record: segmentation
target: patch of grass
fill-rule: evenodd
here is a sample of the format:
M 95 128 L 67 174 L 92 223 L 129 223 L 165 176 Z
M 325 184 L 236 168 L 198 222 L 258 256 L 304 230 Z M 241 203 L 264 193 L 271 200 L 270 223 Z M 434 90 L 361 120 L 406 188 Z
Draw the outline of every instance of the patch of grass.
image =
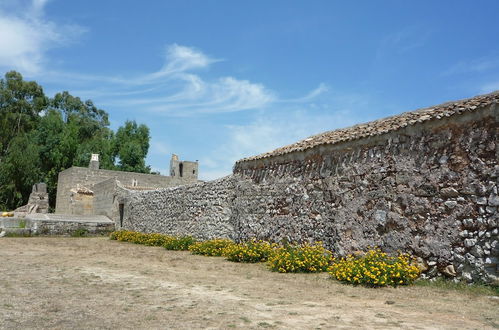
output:
M 478 295 L 499 296 L 499 286 L 495 286 L 486 284 L 468 284 L 464 282 L 455 282 L 442 278 L 438 278 L 432 281 L 424 279 L 420 279 L 414 282 L 416 286 L 426 287 L 444 290 L 451 290 L 460 291 L 460 292 L 474 295 Z
M 258 325 L 259 327 L 268 328 L 273 327 L 273 325 L 269 323 L 265 322 L 259 322 Z
M 21 220 L 19 223 L 19 228 L 23 228 L 22 229 L 26 228 L 26 220 Z
M 88 234 L 88 229 L 80 227 L 81 228 L 78 228 L 71 233 L 71 237 L 86 237 Z
M 251 323 L 251 321 L 246 317 L 240 317 L 241 320 L 246 323 Z

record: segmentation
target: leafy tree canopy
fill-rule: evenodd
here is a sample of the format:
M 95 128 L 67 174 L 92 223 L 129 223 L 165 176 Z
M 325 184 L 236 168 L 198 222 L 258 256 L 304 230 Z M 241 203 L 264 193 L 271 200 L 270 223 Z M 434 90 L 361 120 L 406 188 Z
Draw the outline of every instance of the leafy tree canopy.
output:
M 100 153 L 100 167 L 106 169 L 150 173 L 150 167 L 145 164 L 150 138 L 148 127 L 142 124 L 138 125 L 135 121 L 128 121 L 114 133 L 109 127 L 109 117 L 107 112 L 95 106 L 91 100 L 84 101 L 65 91 L 57 94 L 52 98 L 45 96 L 42 87 L 33 81 L 25 81 L 20 73 L 12 71 L 5 74 L 5 78 L 0 80 L 0 209 L 13 209 L 26 203 L 29 197 L 32 185 L 38 182 L 47 182 L 51 207 L 55 204 L 58 172 L 73 166 L 88 166 L 91 153 Z
M 119 128 L 116 133 L 112 148 L 112 153 L 117 156 L 118 166 L 121 170 L 126 171 L 146 173 L 150 173 L 150 167 L 145 165 L 145 158 L 148 152 L 150 136 L 148 127 L 143 124 L 139 125 L 134 121 L 126 121 L 124 126 Z

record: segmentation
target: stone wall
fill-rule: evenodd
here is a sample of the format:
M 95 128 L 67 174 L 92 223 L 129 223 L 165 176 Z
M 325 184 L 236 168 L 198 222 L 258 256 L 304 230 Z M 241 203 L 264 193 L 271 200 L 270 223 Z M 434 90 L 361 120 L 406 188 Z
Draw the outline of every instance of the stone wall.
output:
M 72 167 L 59 173 L 56 202 L 56 213 L 65 214 L 72 214 L 71 201 L 71 190 L 79 187 L 83 187 L 92 190 L 94 185 L 100 182 L 110 179 L 114 179 L 120 181 L 123 186 L 136 187 L 141 187 L 160 188 L 176 186 L 196 182 L 197 178 L 190 177 L 184 178 L 138 173 L 77 167 Z
M 114 222 L 103 216 L 89 216 L 81 215 L 77 216 L 71 215 L 64 215 L 33 213 L 17 217 L 0 219 L 0 237 L 6 234 L 25 235 L 70 235 L 80 231 L 80 234 L 106 234 L 114 230 Z
M 89 215 L 94 214 L 93 209 L 93 205 L 94 197 L 93 193 L 86 191 L 71 191 L 69 199 L 70 199 L 69 206 L 69 210 L 68 214 Z
M 379 246 L 389 252 L 403 251 L 412 253 L 425 260 L 430 275 L 435 275 L 440 271 L 452 276 L 457 275 L 468 281 L 496 277 L 499 252 L 498 239 L 498 179 L 499 175 L 497 134 L 499 110 L 497 104 L 481 110 L 418 124 L 377 136 L 331 145 L 325 145 L 304 151 L 236 164 L 234 172 L 239 177 L 232 209 L 237 238 L 242 240 L 253 237 L 275 241 L 286 239 L 292 241 L 322 241 L 336 253 L 342 255 L 373 246 Z
M 115 230 L 114 222 L 90 222 L 64 221 L 56 220 L 52 221 L 48 220 L 28 220 L 26 225 L 30 230 L 32 235 L 71 235 L 80 230 L 84 230 L 83 235 L 107 234 Z
M 321 241 L 339 256 L 376 246 L 393 253 L 400 251 L 411 253 L 420 258 L 428 277 L 440 274 L 472 281 L 482 280 L 497 281 L 499 249 L 498 239 L 499 205 L 498 188 L 499 174 L 497 137 L 499 109 L 496 103 L 471 112 L 462 112 L 432 120 L 419 122 L 374 136 L 331 144 L 325 144 L 276 156 L 236 162 L 233 176 L 211 182 L 131 195 L 125 201 L 123 228 L 145 232 L 159 232 L 178 235 L 191 235 L 201 238 L 226 237 L 241 241 L 255 237 L 264 240 L 302 242 Z
M 115 211 L 116 207 L 116 191 L 118 186 L 118 182 L 113 178 L 95 184 L 93 188 L 94 196 L 93 210 L 94 214 L 99 215 L 104 215 L 112 219 L 116 217 Z
M 199 239 L 224 238 L 232 238 L 234 231 L 233 225 L 230 221 L 231 213 L 231 201 L 233 200 L 234 186 L 234 179 L 230 176 L 214 181 L 152 191 L 136 192 L 125 197 L 123 224 L 122 228 L 142 232 L 158 232 L 173 235 L 191 235 Z M 120 227 L 117 221 L 117 229 Z

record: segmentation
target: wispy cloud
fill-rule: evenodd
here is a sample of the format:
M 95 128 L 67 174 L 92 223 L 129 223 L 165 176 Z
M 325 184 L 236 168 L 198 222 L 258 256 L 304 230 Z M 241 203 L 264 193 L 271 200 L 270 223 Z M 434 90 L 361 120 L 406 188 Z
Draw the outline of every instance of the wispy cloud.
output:
M 189 116 L 205 114 L 223 113 L 263 109 L 274 102 L 307 102 L 327 90 L 326 85 L 321 85 L 306 96 L 292 100 L 279 100 L 278 94 L 260 83 L 231 76 L 221 76 L 208 72 L 213 64 L 223 60 L 213 57 L 194 47 L 173 43 L 165 47 L 163 63 L 158 71 L 133 75 L 105 75 L 80 72 L 61 71 L 54 67 L 50 67 L 47 62 L 48 51 L 53 48 L 67 45 L 85 30 L 81 27 L 62 25 L 46 18 L 45 11 L 48 0 L 15 1 L 6 0 L 0 4 L 0 68 L 7 70 L 14 69 L 28 76 L 53 85 L 61 85 L 80 97 L 92 99 L 103 108 L 119 107 L 125 111 L 135 111 L 138 107 L 143 112 L 149 112 L 155 115 L 176 116 Z
M 290 99 L 280 99 L 276 92 L 268 88 L 263 84 L 230 76 L 213 77 L 213 74 L 206 74 L 209 68 L 215 63 L 222 60 L 210 57 L 197 48 L 174 44 L 166 47 L 166 54 L 162 67 L 154 72 L 125 77 L 121 76 L 104 76 L 97 75 L 60 73 L 56 71 L 49 72 L 44 76 L 56 81 L 60 79 L 68 81 L 77 88 L 72 91 L 84 97 L 91 98 L 103 107 L 136 108 L 140 107 L 141 111 L 168 116 L 187 116 L 234 112 L 250 110 L 262 110 L 274 103 L 298 104 L 312 101 L 317 97 L 329 91 L 328 85 L 322 83 L 316 88 L 304 96 Z M 84 88 L 90 85 L 99 85 L 98 90 Z
M 423 47 L 426 43 L 430 36 L 430 32 L 419 26 L 409 26 L 401 30 L 388 35 L 382 39 L 377 51 L 377 58 L 385 57 L 387 53 L 391 53 L 402 54 L 406 53 L 417 48 Z
M 346 102 L 340 101 L 336 104 L 331 104 L 328 112 L 306 107 L 297 110 L 258 114 L 250 123 L 237 125 L 228 125 L 224 128 L 227 133 L 226 142 L 222 144 L 200 160 L 202 179 L 211 180 L 231 173 L 233 164 L 238 160 L 247 157 L 270 151 L 276 148 L 299 141 L 312 135 L 337 128 L 350 126 L 367 118 L 359 118 L 359 107 L 363 108 L 366 103 L 365 98 L 358 97 L 358 102 Z
M 189 47 L 176 44 L 173 44 L 166 47 L 166 60 L 164 66 L 158 71 L 146 77 L 152 79 L 164 77 L 169 77 L 176 73 L 180 73 L 194 69 L 206 68 L 211 64 L 220 60 L 213 59 L 192 47 Z
M 84 32 L 84 29 L 76 25 L 61 25 L 49 20 L 45 18 L 44 9 L 48 1 L 46 0 L 32 0 L 31 2 L 21 1 L 16 2 L 6 1 L 0 5 L 0 67 L 7 69 L 15 69 L 30 74 L 35 74 L 41 71 L 46 61 L 46 54 L 49 49 L 66 45 L 79 35 Z
M 285 99 L 279 100 L 279 102 L 286 103 L 296 103 L 307 102 L 312 100 L 323 94 L 328 92 L 330 90 L 329 86 L 324 83 L 320 83 L 319 86 L 311 91 L 306 95 L 302 97 L 291 99 Z
M 452 66 L 447 70 L 443 72 L 443 75 L 463 74 L 470 73 L 482 73 L 499 67 L 499 56 L 494 57 L 482 57 L 466 61 L 461 61 L 457 63 Z

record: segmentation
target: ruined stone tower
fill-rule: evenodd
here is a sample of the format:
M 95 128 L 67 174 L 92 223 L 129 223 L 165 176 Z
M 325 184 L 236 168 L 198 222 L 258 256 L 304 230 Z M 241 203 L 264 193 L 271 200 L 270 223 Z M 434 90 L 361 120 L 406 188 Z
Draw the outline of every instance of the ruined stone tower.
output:
M 170 165 L 170 176 L 172 177 L 183 178 L 193 180 L 197 180 L 198 176 L 198 161 L 192 162 L 194 161 L 180 161 L 178 155 L 172 154 Z

